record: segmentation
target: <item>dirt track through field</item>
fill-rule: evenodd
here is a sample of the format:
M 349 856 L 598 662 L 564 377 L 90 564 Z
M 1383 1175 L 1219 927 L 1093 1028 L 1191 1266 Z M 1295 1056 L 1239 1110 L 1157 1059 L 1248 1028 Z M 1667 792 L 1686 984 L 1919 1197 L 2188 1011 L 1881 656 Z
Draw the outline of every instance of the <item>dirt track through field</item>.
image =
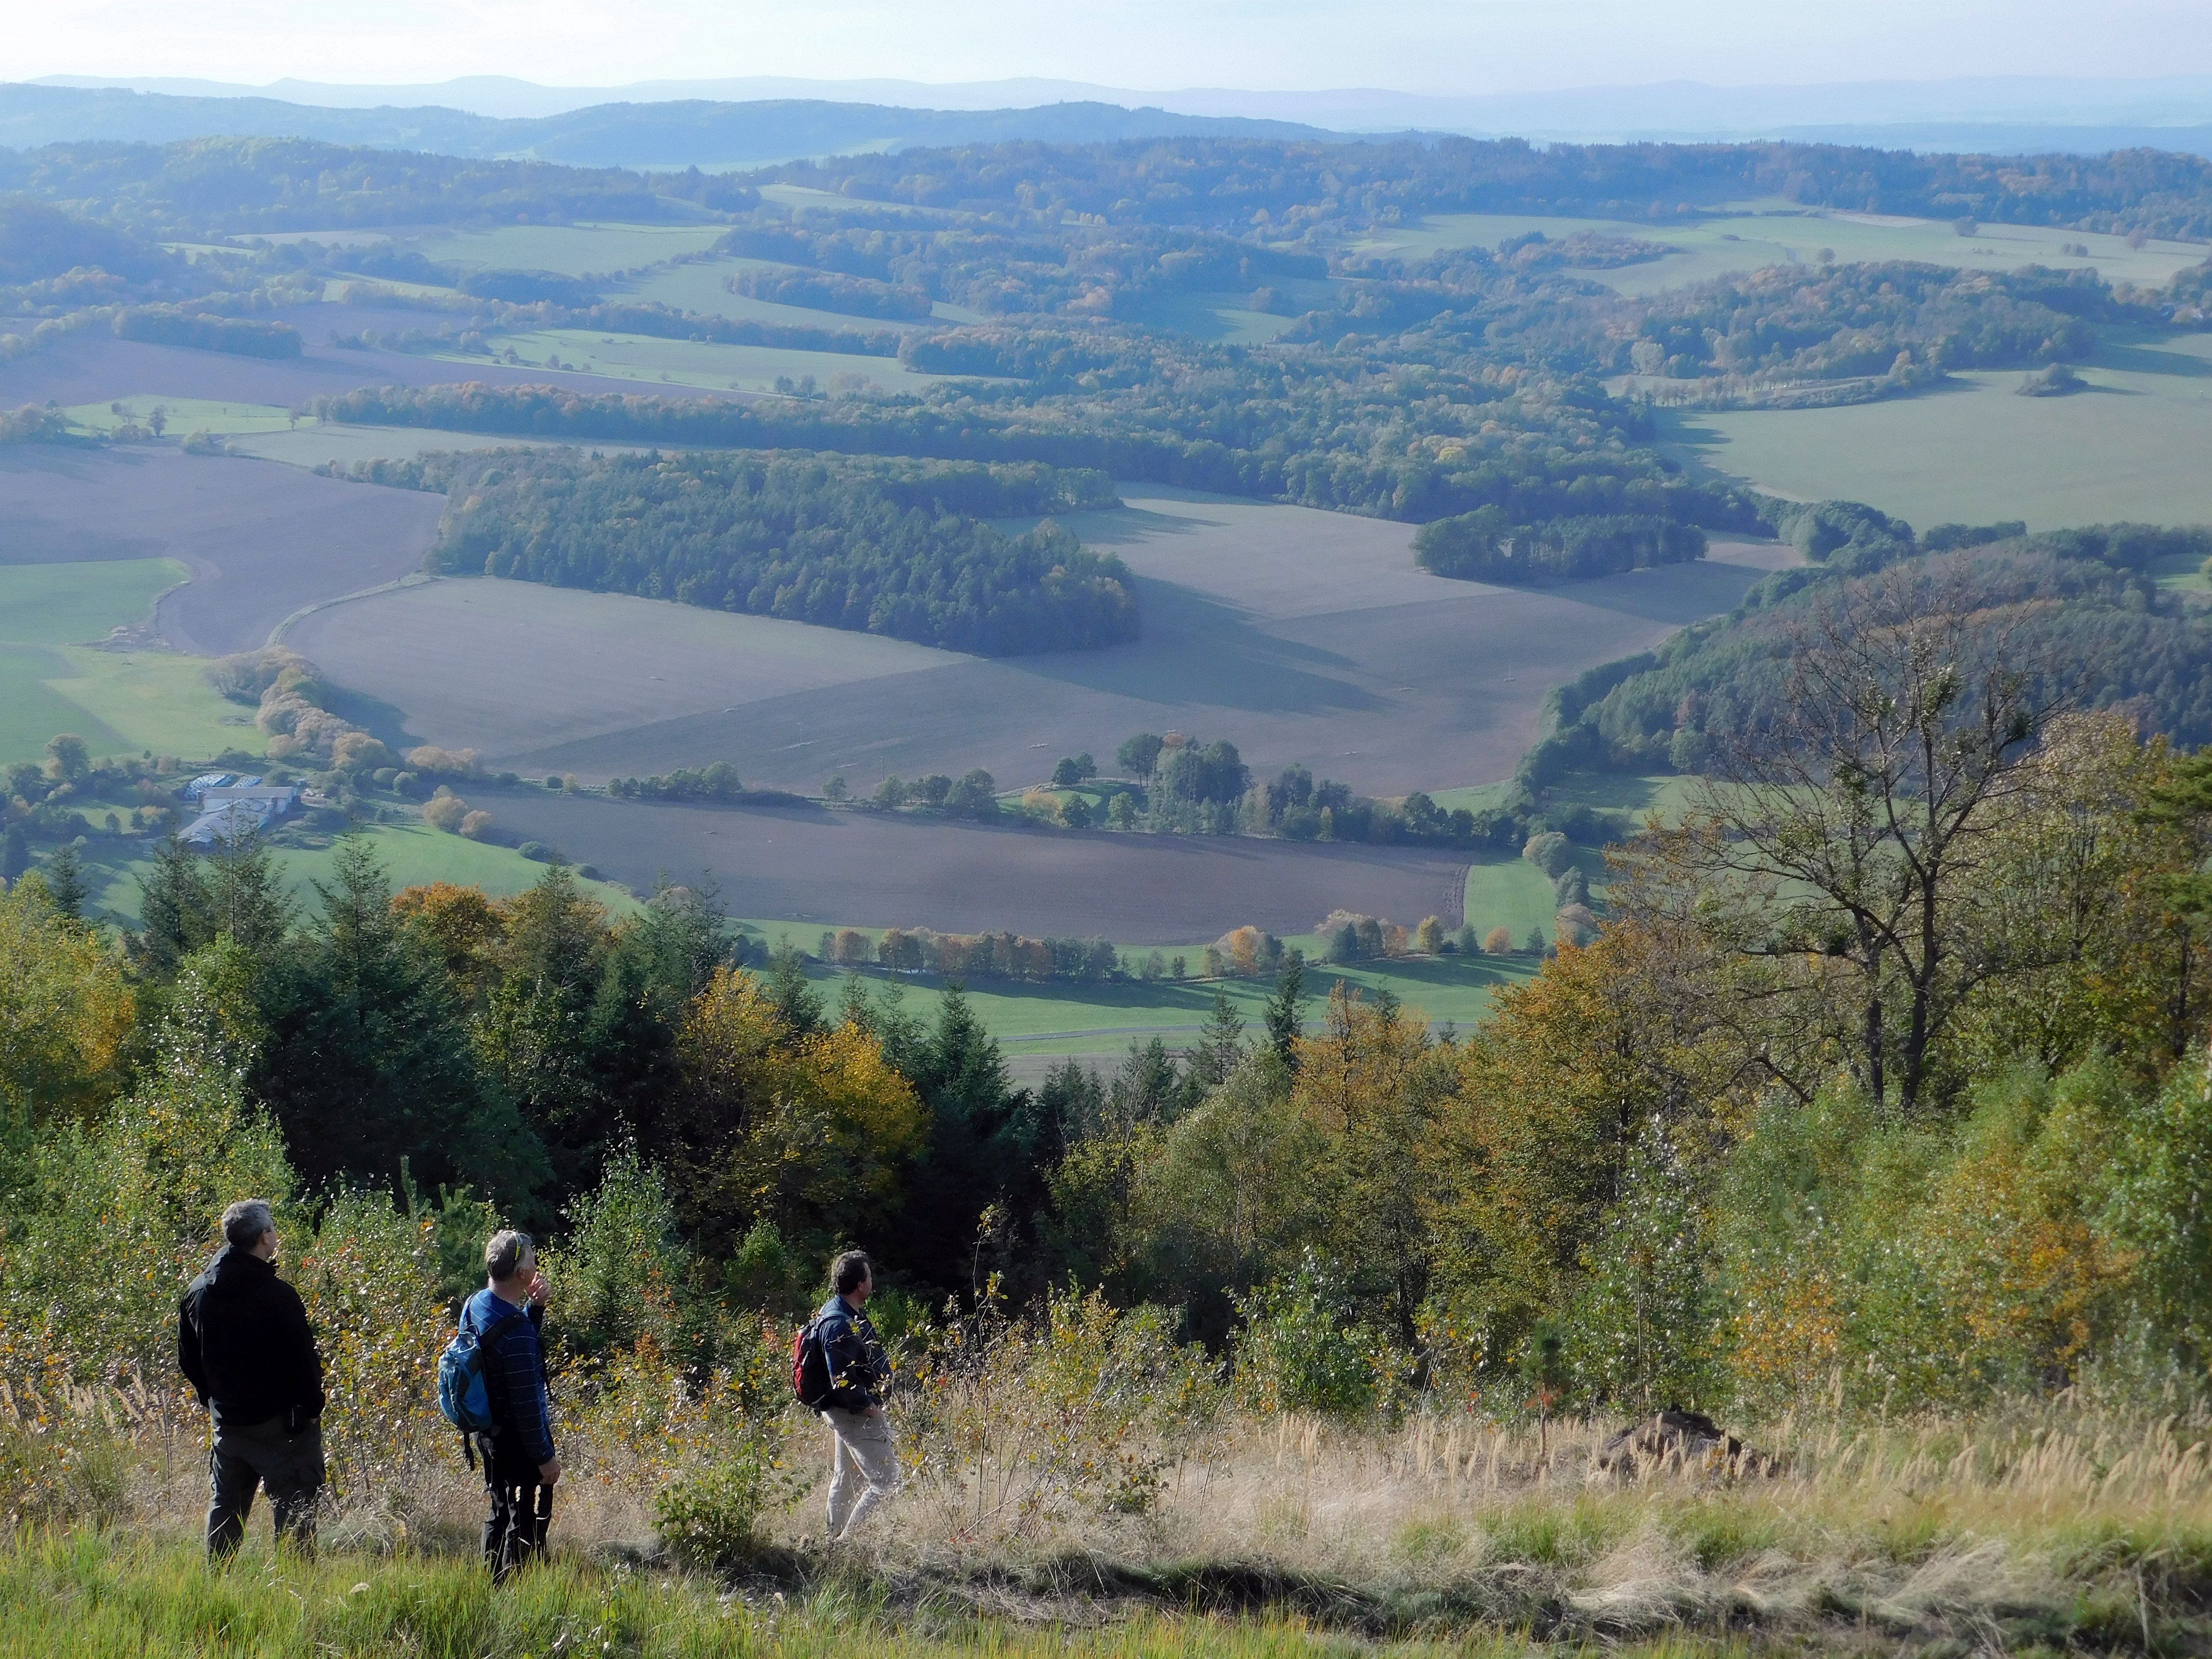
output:
M 258 647 L 278 622 L 301 606 L 397 579 L 417 568 L 436 532 L 442 496 L 338 482 L 274 463 L 221 457 L 191 457 L 173 448 L 125 447 L 103 451 L 25 445 L 0 451 L 0 562 L 23 563 L 171 556 L 185 562 L 193 578 L 159 601 L 155 629 L 180 651 L 210 655 Z
M 1718 547 L 1709 561 L 1538 592 L 1443 580 L 1413 566 L 1409 525 L 1130 486 L 1126 509 L 1071 519 L 1087 543 L 1121 554 L 1139 580 L 1145 637 L 1114 649 L 987 661 L 792 623 L 499 581 L 443 582 L 334 608 L 307 620 L 289 639 L 338 681 L 398 710 L 404 726 L 387 737 L 478 748 L 520 770 L 559 769 L 596 781 L 727 760 L 756 785 L 812 792 L 836 774 L 865 793 L 883 777 L 986 768 L 1006 787 L 1042 781 L 1058 756 L 1088 750 L 1107 763 L 1121 738 L 1143 729 L 1230 738 L 1254 766 L 1269 773 L 1295 760 L 1380 795 L 1484 781 L 1506 775 L 1536 732 L 1544 696 L 1583 668 L 1650 647 L 1684 623 L 1728 607 L 1784 553 L 1773 547 Z
M 1412 924 L 1431 914 L 1456 927 L 1465 883 L 1466 861 L 1449 851 L 1358 846 L 1304 846 L 1275 841 L 1053 831 L 810 808 L 718 808 L 479 789 L 472 796 L 506 832 L 544 842 L 613 878 L 648 892 L 661 874 L 684 884 L 711 873 L 729 913 L 816 925 L 925 926 L 959 933 L 1009 928 L 1035 936 L 1103 934 L 1123 945 L 1183 945 L 1249 923 L 1280 934 L 1308 932 L 1332 908 L 1345 908 Z

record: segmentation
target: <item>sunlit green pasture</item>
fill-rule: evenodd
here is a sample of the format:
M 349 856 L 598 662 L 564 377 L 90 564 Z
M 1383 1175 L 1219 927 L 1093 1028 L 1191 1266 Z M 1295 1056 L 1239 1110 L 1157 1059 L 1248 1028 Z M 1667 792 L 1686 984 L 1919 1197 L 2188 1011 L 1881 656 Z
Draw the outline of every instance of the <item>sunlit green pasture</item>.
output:
M 1202 340 L 1236 344 L 1261 344 L 1274 340 L 1295 321 L 1297 317 L 1252 309 L 1248 303 L 1250 293 L 1195 292 L 1173 295 L 1153 303 L 1145 313 L 1143 320 Z M 1319 290 L 1327 285 L 1316 283 L 1304 285 Z M 1316 299 L 1315 307 L 1326 302 Z
M 2033 530 L 2125 520 L 2166 523 L 2212 523 L 2212 335 L 2109 342 L 2081 371 L 2087 388 L 2063 398 L 2017 396 L 2019 371 L 1964 373 L 1950 385 L 1904 398 L 1831 409 L 1680 413 L 1664 416 L 1667 433 L 1690 459 L 1790 497 L 1809 500 L 1839 497 L 1869 502 L 1923 528 L 1936 523 L 2025 520 Z
M 280 405 L 169 397 L 136 392 L 118 398 L 70 406 L 62 411 L 72 429 L 95 434 L 111 434 L 129 421 L 144 428 L 156 410 L 162 413 L 167 436 L 181 437 L 198 429 L 219 435 L 285 431 L 314 423 L 313 416 L 295 416 L 290 410 Z
M 231 726 L 241 712 L 222 700 L 204 681 L 204 661 L 156 650 L 112 651 L 95 646 L 115 628 L 144 620 L 161 592 L 188 578 L 186 567 L 172 558 L 0 566 L 0 764 L 38 757 L 53 736 L 68 732 L 82 738 L 94 752 L 214 753 L 231 745 L 258 751 L 262 741 L 248 723 Z
M 797 380 L 811 375 L 825 391 L 839 381 L 885 390 L 916 390 L 943 377 L 911 374 L 892 358 L 749 345 L 733 345 L 573 329 L 557 329 L 493 336 L 489 343 L 495 355 L 514 349 L 522 366 L 552 368 L 623 380 L 714 390 L 772 391 L 778 377 Z
M 568 225 L 513 225 L 485 230 L 465 230 L 421 238 L 412 244 L 432 260 L 480 269 L 544 271 L 574 276 L 633 270 L 685 254 L 705 252 L 727 231 L 720 224 L 670 226 L 609 223 L 580 223 Z
M 265 744 L 245 711 L 222 700 L 204 681 L 205 660 L 155 650 L 115 652 L 88 647 L 0 644 L 0 764 L 40 757 L 50 738 L 64 732 L 82 737 L 94 755 L 150 751 L 190 757 L 210 755 L 231 748 L 259 754 Z
M 2124 238 L 2060 228 L 1992 224 L 1962 237 L 1949 222 L 1801 208 L 1779 202 L 1741 204 L 1742 210 L 1685 225 L 1572 218 L 1552 216 L 1462 214 L 1430 216 L 1413 225 L 1382 232 L 1358 245 L 1362 251 L 1417 258 L 1446 249 L 1494 246 L 1504 240 L 1538 231 L 1557 240 L 1582 231 L 1644 240 L 1674 250 L 1657 260 L 1623 267 L 1578 272 L 1625 294 L 1642 294 L 1782 264 L 1820 262 L 1825 249 L 1839 263 L 1915 260 L 1973 270 L 2010 270 L 2033 263 L 2061 268 L 2094 268 L 2108 280 L 2158 286 L 2206 256 L 2202 244 L 2154 240 L 2135 249 Z M 2088 246 L 2087 258 L 2063 252 L 2069 244 Z
M 848 196 L 785 183 L 759 185 L 759 192 L 763 201 L 802 212 L 820 212 L 836 215 L 863 213 L 874 217 L 890 215 L 918 220 L 943 220 L 955 216 L 957 210 L 922 206 L 908 203 L 888 203 Z
M 357 276 L 341 275 L 326 281 L 321 298 L 330 303 L 373 302 L 380 291 L 409 298 L 444 298 L 459 297 L 461 290 L 449 286 L 408 282 L 384 276 Z
M 113 628 L 144 619 L 159 594 L 188 578 L 189 569 L 178 560 L 165 558 L 0 565 L 0 641 L 53 645 L 90 642 L 104 638 Z

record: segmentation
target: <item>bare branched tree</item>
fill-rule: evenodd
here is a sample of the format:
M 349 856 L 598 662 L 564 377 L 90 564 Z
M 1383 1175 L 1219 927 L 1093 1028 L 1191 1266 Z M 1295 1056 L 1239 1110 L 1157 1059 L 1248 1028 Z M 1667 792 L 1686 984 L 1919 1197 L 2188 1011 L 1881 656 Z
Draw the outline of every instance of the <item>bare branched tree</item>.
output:
M 1832 1042 L 1870 1095 L 1911 1113 L 1926 1102 L 1934 1054 L 1947 1024 L 1979 982 L 2009 966 L 1996 931 L 1972 925 L 1984 858 L 2014 813 L 2024 784 L 2020 765 L 2049 721 L 2075 699 L 2081 664 L 2064 676 L 2029 647 L 2022 626 L 2028 607 L 1983 605 L 1961 573 L 1914 562 L 1833 588 L 1782 634 L 1789 660 L 1786 698 L 1761 726 L 1726 733 L 1695 805 L 1707 832 L 1684 840 L 1723 885 L 1761 899 L 1738 909 L 1734 948 L 1781 969 L 1746 983 L 1747 994 L 1809 991 L 1830 1012 Z

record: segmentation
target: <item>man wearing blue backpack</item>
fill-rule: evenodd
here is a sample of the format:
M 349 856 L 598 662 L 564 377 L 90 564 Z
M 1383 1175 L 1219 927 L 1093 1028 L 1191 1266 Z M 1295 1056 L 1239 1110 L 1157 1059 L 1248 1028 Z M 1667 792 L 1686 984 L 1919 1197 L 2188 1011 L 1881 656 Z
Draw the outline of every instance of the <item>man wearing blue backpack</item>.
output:
M 490 1505 L 483 1541 L 485 1558 L 498 1582 L 544 1551 L 554 1487 L 562 1472 L 552 1437 L 540 1332 L 550 1288 L 538 1267 L 529 1235 L 503 1229 L 492 1236 L 486 1247 L 487 1286 L 467 1300 L 459 1322 L 478 1346 L 492 1428 L 470 1436 L 474 1450 L 482 1461 Z

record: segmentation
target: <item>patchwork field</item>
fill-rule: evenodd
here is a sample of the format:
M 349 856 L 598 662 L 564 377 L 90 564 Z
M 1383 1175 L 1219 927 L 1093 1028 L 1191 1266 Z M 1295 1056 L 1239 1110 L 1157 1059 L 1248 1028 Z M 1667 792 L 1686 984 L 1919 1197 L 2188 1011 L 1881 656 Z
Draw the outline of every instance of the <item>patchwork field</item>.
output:
M 728 709 L 821 689 L 860 686 L 877 679 L 962 665 L 970 659 L 903 641 L 639 599 L 489 580 L 447 580 L 335 607 L 303 619 L 287 632 L 287 641 L 347 685 L 408 711 L 410 735 L 515 758 L 659 726 L 709 708 Z M 480 714 L 456 708 L 416 723 L 417 700 L 401 702 L 410 682 L 465 700 L 473 686 Z M 460 657 L 453 655 L 462 640 L 476 641 Z
M 953 933 L 1011 928 L 1034 935 L 1102 933 L 1123 945 L 1187 945 L 1249 923 L 1285 936 L 1304 933 L 1335 907 L 1415 921 L 1432 913 L 1457 926 L 1466 860 L 1448 851 L 1357 846 L 1305 846 L 1275 841 L 1046 831 L 803 807 L 732 808 L 622 802 L 518 789 L 471 793 L 507 833 L 540 841 L 629 886 L 649 891 L 662 874 L 680 884 L 712 875 L 731 914 L 793 923 L 805 944 L 823 926 L 927 926 Z
M 1175 730 L 1235 741 L 1252 765 L 1272 770 L 1297 760 L 1377 794 L 1504 775 L 1532 737 L 1547 690 L 1586 666 L 1647 647 L 1688 620 L 1726 608 L 1785 552 L 1769 545 L 1718 546 L 1709 561 L 1547 591 L 1510 590 L 1430 577 L 1412 564 L 1409 525 L 1131 486 L 1124 509 L 1070 519 L 1085 542 L 1122 556 L 1139 580 L 1146 637 L 1127 647 L 990 661 L 899 646 L 848 633 L 522 584 L 441 582 L 349 603 L 303 619 L 287 638 L 339 682 L 397 711 L 395 738 L 477 747 L 520 770 L 556 769 L 595 780 L 728 760 L 752 784 L 812 791 L 837 774 L 864 791 L 882 777 L 986 768 L 1007 788 L 1042 780 L 1057 757 L 1086 750 L 1105 759 L 1131 732 Z
M 1016 1079 L 1032 1082 L 1067 1056 L 1109 1071 L 1134 1042 L 1158 1036 L 1172 1048 L 1187 1046 L 1205 1023 L 1220 988 L 1255 1033 L 1272 982 L 1258 980 L 1179 983 L 1163 979 L 1082 986 L 979 982 L 965 989 L 971 1006 L 1001 1044 Z M 1319 1021 L 1331 988 L 1340 981 L 1366 997 L 1389 993 L 1439 1024 L 1472 1024 L 1498 987 L 1524 980 L 1534 968 L 1529 957 L 1409 958 L 1336 968 L 1319 963 L 1322 941 L 1310 934 L 1289 931 L 1281 936 L 1308 953 L 1308 1023 Z M 438 881 L 477 886 L 495 897 L 516 893 L 542 878 L 547 868 L 503 846 L 471 841 L 414 823 L 379 823 L 365 829 L 396 887 Z M 140 880 L 152 867 L 139 844 L 94 836 L 85 848 L 94 910 L 135 926 L 140 918 Z M 335 854 L 333 837 L 293 831 L 271 849 L 285 886 L 296 904 L 313 907 L 316 884 L 331 880 Z M 866 974 L 872 996 L 896 995 L 905 1012 L 933 1019 L 946 988 L 937 975 L 891 975 L 871 969 Z M 764 949 L 787 942 L 808 951 L 817 947 L 823 921 L 740 914 L 734 920 L 738 930 Z M 1193 977 L 1202 972 L 1203 947 L 1222 930 L 1162 941 L 1163 956 L 1182 954 Z M 624 886 L 586 878 L 583 890 L 618 915 L 635 909 L 638 902 Z M 472 791 L 504 823 L 524 816 L 514 792 Z M 846 972 L 817 964 L 809 974 L 834 1006 Z M 725 903 L 763 888 L 725 879 Z M 624 819 L 635 808 L 599 804 L 612 817 Z M 540 799 L 544 805 L 592 806 L 593 803 Z M 739 813 L 712 813 L 726 831 Z M 1115 933 L 1116 944 L 1137 947 L 1146 941 Z M 993 846 L 994 831 L 971 830 Z M 956 834 L 951 826 L 922 826 Z
M 1583 270 L 1577 273 L 1626 294 L 1644 294 L 1784 263 L 1818 263 L 1825 248 L 1840 263 L 1911 259 L 1965 269 L 2009 270 L 2034 263 L 2063 269 L 2094 268 L 2108 280 L 2158 286 L 2207 256 L 2203 244 L 2153 240 L 2135 249 L 2122 237 L 2057 228 L 1990 224 L 1963 238 L 1949 222 L 1808 209 L 1779 202 L 1743 204 L 1742 210 L 1683 226 L 1540 216 L 1464 214 L 1433 216 L 1360 243 L 1364 251 L 1418 258 L 1446 249 L 1495 246 L 1503 240 L 1540 232 L 1557 240 L 1583 231 L 1653 241 L 1674 250 L 1660 259 L 1615 269 Z M 2086 258 L 2061 252 L 2066 244 L 2086 244 L 2091 252 Z
M 417 568 L 436 529 L 442 497 L 318 478 L 295 468 L 251 459 L 191 457 L 167 446 L 75 451 L 44 446 L 0 450 L 0 523 L 6 526 L 9 563 L 179 561 L 192 578 L 162 598 L 154 617 L 154 629 L 179 650 L 209 656 L 258 647 L 281 620 L 302 606 L 395 579 Z
M 1889 401 L 1832 409 L 1662 415 L 1684 457 L 1801 500 L 1841 496 L 1869 502 L 1922 527 L 1945 521 L 1984 522 L 2020 517 L 2035 529 L 2122 520 L 2176 523 L 2212 523 L 2212 335 L 2190 334 L 2109 345 L 2081 370 L 2088 389 L 2062 398 L 2021 398 L 2019 372 L 1960 374 L 1954 386 Z

